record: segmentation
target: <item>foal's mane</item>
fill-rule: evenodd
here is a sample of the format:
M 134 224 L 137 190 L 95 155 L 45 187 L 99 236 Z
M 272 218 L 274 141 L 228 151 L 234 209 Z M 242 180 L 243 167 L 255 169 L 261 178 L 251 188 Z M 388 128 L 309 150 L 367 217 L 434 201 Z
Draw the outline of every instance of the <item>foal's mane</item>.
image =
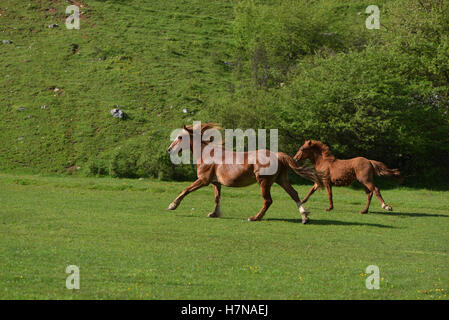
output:
M 311 148 L 315 147 L 317 149 L 320 151 L 323 158 L 329 160 L 334 160 L 336 159 L 332 154 L 330 151 L 329 147 L 320 141 L 315 140 L 311 140 Z

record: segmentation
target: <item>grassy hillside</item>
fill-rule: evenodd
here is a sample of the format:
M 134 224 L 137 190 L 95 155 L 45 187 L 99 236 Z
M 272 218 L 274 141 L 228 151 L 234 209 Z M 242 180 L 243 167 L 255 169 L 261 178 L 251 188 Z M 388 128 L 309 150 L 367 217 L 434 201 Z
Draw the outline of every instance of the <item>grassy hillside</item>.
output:
M 65 28 L 65 9 L 68 4 L 66 0 L 42 1 L 25 1 L 5 0 L 0 3 L 0 32 L 2 40 L 13 40 L 12 44 L 0 44 L 0 106 L 0 165 L 2 169 L 29 167 L 36 171 L 63 172 L 69 167 L 79 165 L 83 167 L 90 158 L 119 145 L 129 138 L 142 135 L 146 138 L 153 136 L 168 142 L 169 133 L 183 122 L 199 118 L 198 112 L 208 106 L 209 102 L 229 89 L 231 75 L 225 63 L 228 59 L 228 30 L 233 11 L 229 1 L 150 1 L 146 0 L 120 1 L 73 1 L 82 5 L 81 30 L 69 30 Z M 108 112 L 117 104 L 129 117 L 125 122 L 114 118 Z M 55 22 L 59 27 L 47 28 Z M 181 112 L 186 107 L 187 113 Z
M 0 40 L 13 41 L 0 44 L 0 169 L 42 172 L 71 172 L 119 177 L 158 177 L 166 179 L 192 178 L 195 173 L 191 166 L 174 167 L 165 152 L 171 130 L 194 120 L 219 122 L 226 128 L 277 128 L 280 133 L 279 147 L 283 151 L 293 154 L 305 139 L 318 139 L 329 145 L 337 157 L 347 158 L 359 155 L 382 161 L 391 167 L 398 167 L 405 174 L 405 184 L 415 182 L 429 186 L 448 183 L 449 132 L 449 2 L 441 0 L 379 0 L 381 28 L 369 31 L 365 26 L 367 2 L 360 0 L 299 0 L 169 1 L 131 0 L 127 1 L 3 0 L 0 4 Z M 81 6 L 81 30 L 65 29 L 65 7 L 71 3 Z M 117 104 L 128 116 L 126 120 L 115 119 L 108 113 Z M 55 22 L 59 27 L 49 28 Z
M 223 188 L 222 204 L 223 217 L 219 219 L 206 218 L 214 207 L 212 187 L 203 188 L 189 195 L 176 211 L 164 211 L 168 205 L 188 183 L 102 178 L 55 177 L 0 174 L 0 299 L 448 299 L 449 281 L 448 265 L 449 261 L 448 240 L 449 215 L 447 208 L 448 192 L 406 189 L 383 190 L 384 199 L 396 210 L 391 212 L 380 209 L 377 199 L 373 199 L 370 213 L 364 216 L 358 213 L 365 203 L 365 192 L 348 188 L 334 188 L 335 210 L 327 213 L 327 194 L 323 191 L 317 192 L 305 206 L 312 212 L 310 224 L 302 225 L 296 205 L 278 185 L 273 186 L 272 192 L 274 201 L 262 222 L 249 223 L 245 219 L 256 213 L 262 205 L 259 188 L 255 185 L 245 188 Z M 65 287 L 67 275 L 65 271 L 68 264 L 80 267 L 80 290 L 69 290 Z M 364 284 L 369 275 L 365 271 L 368 265 L 379 266 L 380 290 L 368 290 Z M 311 186 L 295 186 L 301 196 Z

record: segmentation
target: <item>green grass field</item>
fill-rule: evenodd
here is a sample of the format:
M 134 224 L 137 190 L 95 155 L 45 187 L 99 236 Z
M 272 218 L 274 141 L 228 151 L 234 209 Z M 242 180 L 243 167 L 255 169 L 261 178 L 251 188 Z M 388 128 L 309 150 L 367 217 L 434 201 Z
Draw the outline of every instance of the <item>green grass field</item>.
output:
M 365 202 L 364 191 L 348 188 L 334 188 L 335 210 L 326 214 L 327 197 L 324 191 L 317 192 L 305 206 L 312 212 L 310 225 L 302 225 L 295 204 L 278 185 L 273 188 L 273 204 L 262 222 L 247 222 L 246 218 L 258 211 L 262 202 L 257 185 L 239 189 L 225 188 L 222 193 L 223 218 L 209 219 L 205 215 L 213 209 L 213 192 L 210 186 L 190 194 L 176 211 L 169 212 L 164 209 L 189 182 L 164 182 L 149 180 L 125 180 L 105 178 L 58 177 L 1 173 L 0 181 L 0 299 L 446 299 L 449 288 L 449 234 L 448 192 L 410 189 L 383 189 L 383 197 L 395 208 L 394 212 L 382 211 L 377 201 L 373 199 L 370 215 L 358 214 Z M 67 265 L 76 265 L 80 267 L 81 290 L 66 290 Z M 380 290 L 367 290 L 365 268 L 376 264 L 380 270 Z M 302 197 L 310 186 L 295 186 Z

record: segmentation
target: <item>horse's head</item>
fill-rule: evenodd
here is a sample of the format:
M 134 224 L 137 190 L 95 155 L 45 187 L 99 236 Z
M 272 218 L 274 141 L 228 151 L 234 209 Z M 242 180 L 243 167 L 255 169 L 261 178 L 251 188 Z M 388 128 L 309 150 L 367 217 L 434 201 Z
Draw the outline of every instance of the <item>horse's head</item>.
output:
M 178 134 L 171 144 L 167 150 L 171 155 L 171 153 L 175 154 L 179 152 L 182 145 L 187 143 L 189 144 L 182 147 L 186 147 L 190 145 L 192 140 L 191 138 L 193 134 L 193 129 L 188 127 L 184 124 L 182 130 L 180 130 Z
M 196 124 L 195 126 L 187 125 L 183 125 L 183 127 L 180 131 L 167 150 L 170 154 L 179 152 L 181 148 L 188 148 L 192 149 L 194 144 L 193 143 L 194 138 L 198 138 L 197 145 L 207 144 L 212 142 L 216 142 L 214 138 L 218 135 L 218 141 L 221 141 L 221 135 L 218 130 L 219 126 L 212 123 L 207 123 L 205 124 Z
M 312 158 L 314 153 L 312 140 L 306 140 L 305 142 L 300 148 L 294 157 L 294 160 L 299 161 Z

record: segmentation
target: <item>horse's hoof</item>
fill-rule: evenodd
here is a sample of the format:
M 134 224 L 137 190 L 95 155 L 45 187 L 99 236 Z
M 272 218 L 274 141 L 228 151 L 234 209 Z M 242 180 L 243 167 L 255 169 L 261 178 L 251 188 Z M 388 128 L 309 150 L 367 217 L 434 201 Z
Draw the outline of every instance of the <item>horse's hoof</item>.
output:
M 253 216 L 254 217 L 250 217 L 246 220 L 250 222 L 255 221 L 259 221 L 259 219 L 257 219 L 257 218 Z
M 366 214 L 369 212 L 367 210 L 363 210 L 359 212 L 362 214 Z
M 302 224 L 307 224 L 310 220 L 311 219 L 307 218 L 302 220 Z
M 327 212 L 328 212 L 334 209 L 332 208 L 334 207 L 331 207 L 324 210 Z
M 390 206 L 385 204 L 382 204 L 382 208 L 389 211 L 392 211 L 394 209 Z
M 175 210 L 177 207 L 177 205 L 173 203 L 172 202 L 166 210 L 168 211 L 169 210 Z
M 212 212 L 207 215 L 207 216 L 211 218 L 216 218 L 220 217 L 220 214 L 217 214 L 216 212 Z

